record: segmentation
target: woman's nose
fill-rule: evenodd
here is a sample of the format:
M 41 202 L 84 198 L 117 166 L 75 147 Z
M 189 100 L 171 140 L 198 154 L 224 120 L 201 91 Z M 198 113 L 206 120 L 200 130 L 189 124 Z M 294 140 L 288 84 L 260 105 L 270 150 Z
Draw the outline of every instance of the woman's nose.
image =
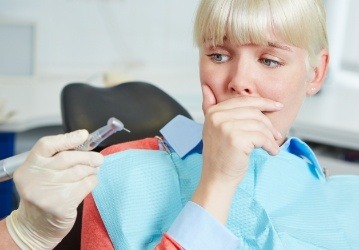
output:
M 230 80 L 228 86 L 229 91 L 234 94 L 239 95 L 253 95 L 255 91 L 255 85 L 254 81 L 253 72 L 251 69 L 250 65 L 247 64 L 242 62 L 239 62 L 235 65 L 233 65 L 233 69 L 230 73 Z

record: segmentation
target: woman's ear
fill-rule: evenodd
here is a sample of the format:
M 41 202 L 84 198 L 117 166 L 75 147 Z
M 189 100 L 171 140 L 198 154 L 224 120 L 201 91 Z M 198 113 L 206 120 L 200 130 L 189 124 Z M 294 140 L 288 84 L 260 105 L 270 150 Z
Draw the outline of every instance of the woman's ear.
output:
M 328 69 L 329 60 L 330 58 L 329 53 L 327 49 L 323 49 L 320 53 L 319 63 L 317 67 L 314 70 L 314 74 L 311 80 L 307 82 L 307 95 L 313 95 L 317 93 L 321 88 L 324 82 Z

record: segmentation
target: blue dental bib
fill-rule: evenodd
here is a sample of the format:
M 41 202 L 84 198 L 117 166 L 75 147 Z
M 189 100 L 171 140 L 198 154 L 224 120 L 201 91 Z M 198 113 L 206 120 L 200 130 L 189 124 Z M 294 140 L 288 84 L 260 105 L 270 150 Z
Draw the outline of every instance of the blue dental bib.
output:
M 299 157 L 284 150 L 275 156 L 271 156 L 261 149 L 256 149 L 251 154 L 248 172 L 238 187 L 233 200 L 228 220 L 227 226 L 236 236 L 241 238 L 243 243 L 240 249 L 355 249 L 359 247 L 359 183 L 359 176 L 337 176 L 326 178 L 314 165 Z M 175 152 L 169 153 L 159 150 L 128 150 L 107 156 L 99 174 L 99 184 L 93 192 L 93 197 L 115 249 L 154 249 L 183 207 L 190 199 L 198 184 L 201 173 L 202 157 L 201 153 L 191 153 L 181 158 Z

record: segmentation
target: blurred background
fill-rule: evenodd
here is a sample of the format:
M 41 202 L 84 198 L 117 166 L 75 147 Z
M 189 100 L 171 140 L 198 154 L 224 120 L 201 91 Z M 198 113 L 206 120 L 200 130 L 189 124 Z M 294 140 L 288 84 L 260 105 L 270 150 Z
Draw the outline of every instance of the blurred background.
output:
M 196 66 L 196 51 L 192 42 L 192 27 L 195 9 L 198 1 L 160 0 L 147 1 L 133 0 L 77 0 L 29 1 L 23 0 L 7 1 L 1 0 L 0 17 L 3 22 L 24 23 L 33 24 L 34 32 L 34 54 L 36 66 L 36 74 L 63 73 L 91 70 L 94 74 L 98 71 L 117 70 L 125 71 L 130 68 L 153 67 L 179 67 Z

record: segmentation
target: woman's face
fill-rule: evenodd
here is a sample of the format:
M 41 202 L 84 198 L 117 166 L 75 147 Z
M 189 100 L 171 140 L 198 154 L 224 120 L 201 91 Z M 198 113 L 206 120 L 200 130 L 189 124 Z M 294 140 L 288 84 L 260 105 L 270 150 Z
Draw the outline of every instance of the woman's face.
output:
M 306 94 L 313 90 L 307 82 L 310 78 L 310 72 L 307 66 L 307 54 L 305 50 L 282 43 L 278 41 L 274 41 L 269 45 L 265 46 L 259 45 L 244 45 L 240 46 L 225 40 L 223 45 L 214 47 L 209 44 L 204 44 L 200 50 L 200 76 L 202 85 L 207 85 L 212 91 L 216 99 L 216 104 L 231 98 L 240 98 L 244 96 L 252 96 L 265 98 L 280 102 L 285 105 L 281 111 L 265 113 L 271 121 L 274 127 L 280 131 L 283 136 L 287 133 L 299 110 L 301 105 L 305 98 Z

